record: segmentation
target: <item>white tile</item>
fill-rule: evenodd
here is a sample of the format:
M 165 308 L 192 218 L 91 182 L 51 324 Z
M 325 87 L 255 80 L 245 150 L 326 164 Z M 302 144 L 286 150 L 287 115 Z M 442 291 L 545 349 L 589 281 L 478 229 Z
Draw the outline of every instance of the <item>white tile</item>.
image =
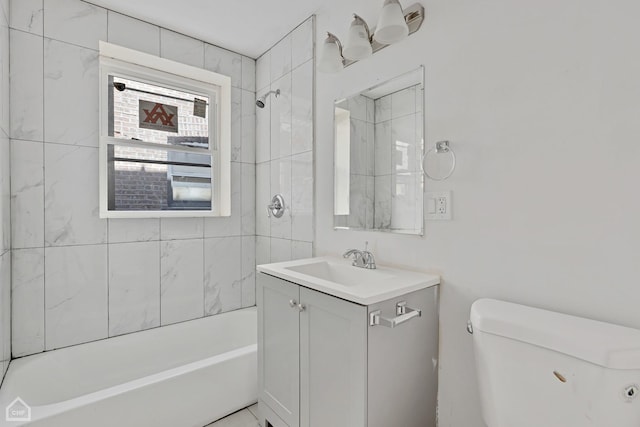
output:
M 12 242 L 13 248 L 31 248 L 44 246 L 44 174 L 43 143 L 29 141 L 11 140 L 11 183 L 11 212 Z
M 10 26 L 12 28 L 38 35 L 43 35 L 43 0 L 11 0 L 10 13 Z
M 98 76 L 99 72 L 98 53 L 92 50 L 45 38 L 44 49 L 44 108 L 45 126 L 44 133 L 45 141 L 98 147 Z
M 213 423 L 205 427 L 259 427 L 259 423 L 255 416 L 247 409 L 239 411 Z
M 256 61 L 251 58 L 243 56 L 242 59 L 242 88 L 247 91 L 256 92 Z
M 46 277 L 45 298 L 46 310 L 45 314 L 46 348 L 48 350 L 104 338 L 108 336 L 107 289 L 107 244 L 86 246 L 59 247 L 45 249 L 45 267 Z
M 2 22 L 0 25 L 0 128 L 8 137 L 10 133 L 10 51 L 10 31 L 7 22 Z
M 5 370 L 11 359 L 11 252 L 8 251 L 0 256 L 0 363 Z
M 242 214 L 241 221 L 241 235 L 256 235 L 256 169 L 255 165 L 242 163 L 241 166 L 241 182 L 242 186 L 241 193 L 241 210 Z
M 292 254 L 292 244 L 291 240 L 275 238 L 271 238 L 271 248 L 270 252 L 271 256 L 271 263 L 282 262 L 291 260 Z
M 107 40 L 107 10 L 82 1 L 74 0 L 44 0 L 44 14 L 46 18 L 44 21 L 44 36 L 61 41 L 97 50 L 99 40 Z
M 204 238 L 204 222 L 203 218 L 162 218 L 160 221 L 160 232 L 161 240 L 176 240 L 187 239 Z
M 273 100 L 273 95 L 266 100 L 264 108 L 256 108 L 256 129 L 255 142 L 256 146 L 255 150 L 256 162 L 259 163 L 265 162 L 271 160 L 271 108 Z M 257 98 L 269 90 L 269 86 L 261 92 L 258 93 Z
M 32 249 L 14 250 L 12 256 L 12 281 L 11 285 L 12 299 L 12 352 L 15 358 L 44 351 L 45 331 L 45 321 L 44 256 L 44 248 Z
M 313 62 L 308 62 L 292 72 L 292 89 L 291 93 L 292 105 L 292 120 L 291 125 L 292 153 L 295 154 L 312 150 L 313 148 Z
M 11 134 L 12 138 L 40 141 L 44 139 L 44 116 L 43 109 L 44 95 L 43 74 L 44 70 L 43 59 L 43 41 L 41 37 L 16 30 L 11 30 L 11 47 L 10 52 L 11 60 L 11 97 L 10 101 L 11 117 Z
M 270 61 L 271 71 L 271 81 L 272 83 L 291 71 L 292 57 L 292 52 L 291 35 L 287 35 L 271 49 L 271 57 Z
M 231 91 L 231 161 L 234 162 L 241 161 L 242 139 L 242 90 L 238 88 L 232 88 Z
M 391 205 L 392 179 L 391 175 L 375 176 L 375 197 L 374 220 L 374 229 L 388 229 L 391 225 Z
M 179 62 L 201 68 L 204 68 L 204 42 L 195 39 L 163 28 L 161 30 L 161 57 Z
M 384 175 L 388 175 L 392 173 L 392 159 L 391 155 L 392 151 L 391 128 L 391 122 L 389 121 L 375 124 L 375 147 L 374 151 L 375 155 L 375 176 Z
M 0 222 L 0 254 L 11 249 L 11 194 L 10 157 L 10 139 L 0 130 Z
M 367 123 L 361 120 L 352 118 L 350 121 L 350 173 L 360 175 L 368 175 L 373 165 L 373 159 L 369 159 L 369 153 L 373 151 L 370 150 L 367 131 Z
M 109 244 L 109 335 L 112 336 L 149 329 L 160 325 L 160 242 L 143 242 L 135 243 Z
M 269 100 L 271 107 L 271 159 L 281 158 L 291 154 L 292 121 L 291 84 L 291 74 L 289 73 L 273 83 L 271 87 L 273 91 L 278 89 L 281 91 L 279 97 L 271 96 Z
M 292 239 L 309 242 L 313 241 L 313 203 L 314 199 L 313 195 L 314 191 L 313 174 L 313 152 L 309 152 L 293 156 L 291 157 L 292 166 L 291 215 L 291 225 L 292 229 L 291 234 Z
M 233 87 L 240 88 L 242 87 L 242 56 L 234 52 L 209 44 L 205 44 L 205 59 L 204 68 L 211 71 L 231 77 L 231 84 Z
M 348 108 L 350 112 L 350 118 L 362 121 L 366 121 L 368 115 L 367 110 L 368 98 L 361 95 L 357 95 L 348 99 Z
M 241 191 L 242 189 L 242 175 L 241 171 L 242 167 L 241 163 L 231 162 L 231 215 L 227 217 L 208 217 L 204 219 L 204 237 L 216 237 L 237 236 L 241 235 L 242 209 Z
M 271 189 L 272 195 L 279 194 L 283 196 L 285 203 L 285 212 L 279 219 L 271 215 L 270 228 L 270 235 L 273 237 L 291 239 L 291 193 L 292 184 L 291 181 L 291 157 L 271 161 Z
M 108 234 L 109 243 L 143 242 L 146 241 L 156 241 L 160 239 L 160 219 L 154 218 L 147 218 L 143 219 L 109 219 Z
M 415 106 L 416 92 L 415 87 L 410 87 L 394 93 L 391 96 L 391 118 L 393 119 L 411 114 L 415 114 Z
M 311 242 L 292 241 L 292 260 L 299 259 L 304 259 L 313 257 L 312 251 L 313 251 Z
M 81 147 L 55 144 L 45 144 L 45 245 L 52 246 L 105 243 L 107 236 L 107 221 L 99 218 L 98 182 L 98 175 L 96 170 L 98 163 L 98 148 Z
M 11 282 L 12 278 L 11 267 L 11 252 L 5 252 L 0 258 L 0 346 L 2 350 L 0 360 L 5 368 L 7 367 L 11 359 Z
M 267 264 L 271 262 L 271 250 L 270 243 L 271 239 L 268 237 L 256 236 L 256 265 Z
M 415 117 L 415 113 L 394 119 L 391 122 L 392 152 L 393 160 L 392 169 L 392 173 L 415 172 L 420 164 L 419 154 L 417 150 L 415 128 L 416 130 Z
M 160 56 L 160 27 L 108 10 L 108 42 L 157 56 Z
M 271 51 L 268 51 L 256 60 L 256 91 L 261 92 L 269 86 L 271 82 Z
M 225 237 L 219 238 L 205 239 L 204 249 L 205 257 L 205 274 L 204 278 L 205 288 L 205 315 L 212 315 L 241 308 L 242 300 L 241 237 Z
M 267 207 L 270 203 L 272 197 L 271 188 L 271 162 L 264 163 L 256 164 L 256 234 L 264 236 L 270 236 L 270 219 L 267 215 Z
M 254 92 L 243 90 L 242 93 L 242 116 L 241 147 L 241 161 L 245 163 L 255 163 L 256 159 L 256 97 Z
M 203 274 L 204 262 L 203 258 L 204 250 L 204 239 L 194 239 L 192 240 L 180 240 L 161 242 L 161 324 L 164 325 L 199 318 L 204 315 L 204 283 Z
M 412 230 L 419 229 L 422 222 L 422 201 L 421 172 L 414 172 L 407 174 L 398 174 L 392 175 L 391 214 L 391 228 L 395 230 Z
M 391 119 L 391 95 L 388 95 L 381 98 L 375 100 L 375 124 L 380 123 Z
M 314 34 L 313 17 L 311 17 L 296 28 L 291 34 L 292 42 L 292 68 L 294 69 L 313 58 L 313 40 Z
M 249 307 L 255 305 L 255 298 L 256 252 L 256 240 L 255 236 L 246 236 L 242 238 L 242 256 L 241 260 L 242 274 L 242 307 Z

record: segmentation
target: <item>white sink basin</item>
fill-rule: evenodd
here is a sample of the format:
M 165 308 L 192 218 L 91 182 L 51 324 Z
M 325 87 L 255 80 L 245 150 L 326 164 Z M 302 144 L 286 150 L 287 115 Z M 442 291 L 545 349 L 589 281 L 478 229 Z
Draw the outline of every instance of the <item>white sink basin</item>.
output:
M 439 284 L 440 280 L 438 276 L 382 266 L 378 265 L 378 268 L 373 270 L 351 266 L 351 260 L 329 257 L 322 257 L 278 263 L 261 265 L 257 266 L 258 271 L 325 293 L 350 301 L 364 305 L 370 305 L 411 292 Z

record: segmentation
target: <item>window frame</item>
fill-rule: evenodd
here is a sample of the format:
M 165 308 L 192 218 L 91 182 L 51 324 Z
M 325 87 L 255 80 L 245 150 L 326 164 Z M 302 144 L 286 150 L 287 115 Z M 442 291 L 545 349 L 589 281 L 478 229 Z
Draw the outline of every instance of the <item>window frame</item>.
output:
M 99 176 L 100 218 L 160 218 L 183 217 L 226 217 L 231 215 L 230 185 L 231 119 L 231 78 L 227 76 L 101 41 L 100 45 L 99 136 Z M 192 153 L 211 156 L 212 208 L 208 210 L 108 210 L 108 148 L 111 144 L 176 152 Z M 149 142 L 123 139 L 109 136 L 109 79 L 110 75 L 184 91 L 209 97 L 210 103 L 208 116 L 209 146 L 207 150 L 182 146 L 170 146 Z

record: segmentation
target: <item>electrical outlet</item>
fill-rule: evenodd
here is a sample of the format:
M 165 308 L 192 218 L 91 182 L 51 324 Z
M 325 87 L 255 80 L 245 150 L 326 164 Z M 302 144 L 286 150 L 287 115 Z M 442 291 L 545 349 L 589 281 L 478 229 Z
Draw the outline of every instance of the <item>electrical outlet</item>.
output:
M 427 220 L 452 220 L 451 191 L 444 191 L 442 192 L 426 192 L 426 204 L 427 208 L 426 217 Z

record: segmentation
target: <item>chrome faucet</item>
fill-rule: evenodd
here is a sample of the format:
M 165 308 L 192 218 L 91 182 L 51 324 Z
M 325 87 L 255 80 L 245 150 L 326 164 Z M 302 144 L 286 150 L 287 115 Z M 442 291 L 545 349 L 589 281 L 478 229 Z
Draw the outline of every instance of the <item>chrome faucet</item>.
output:
M 367 250 L 368 246 L 368 242 L 366 242 L 364 251 L 353 249 L 347 250 L 343 255 L 344 258 L 348 258 L 353 255 L 354 259 L 352 265 L 359 268 L 376 269 L 375 259 L 373 254 Z

